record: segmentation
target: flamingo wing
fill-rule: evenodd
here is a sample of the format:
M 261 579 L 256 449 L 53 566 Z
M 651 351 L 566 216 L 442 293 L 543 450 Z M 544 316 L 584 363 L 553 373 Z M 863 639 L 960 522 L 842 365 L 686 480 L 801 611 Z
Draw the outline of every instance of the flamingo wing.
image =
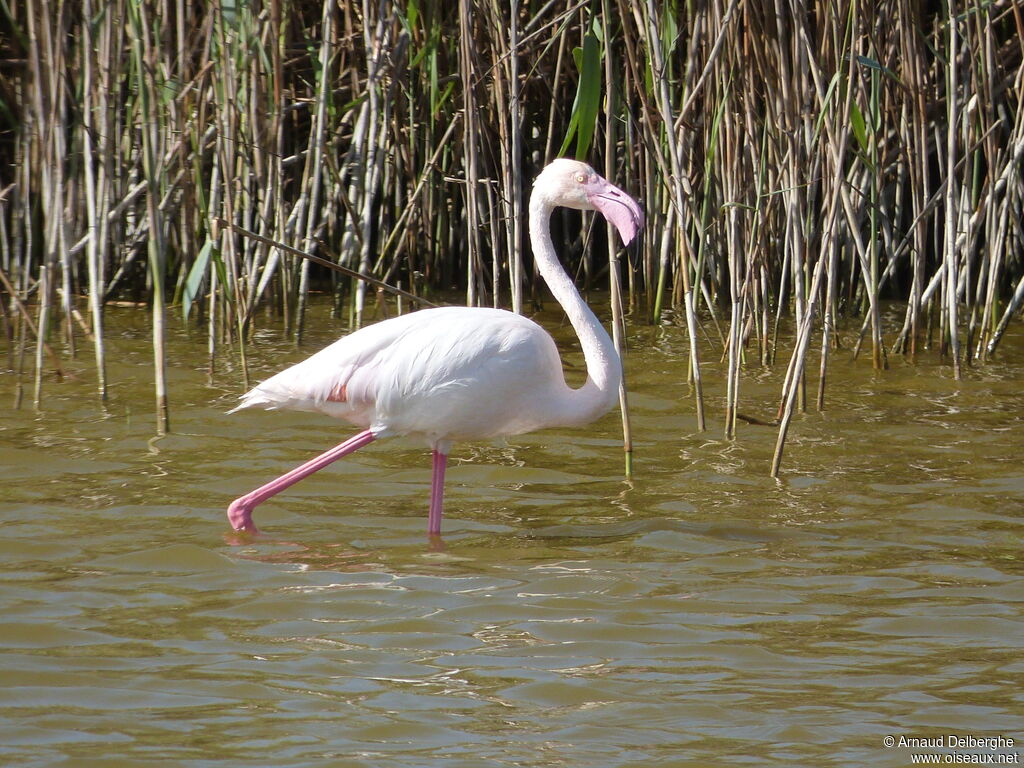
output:
M 308 358 L 270 377 L 243 395 L 240 404 L 230 412 L 252 407 L 322 412 L 344 418 L 356 402 L 362 405 L 373 399 L 371 393 L 356 390 L 350 384 L 353 375 L 360 370 L 373 369 L 408 329 L 415 314 L 410 314 L 365 327 L 336 341 Z

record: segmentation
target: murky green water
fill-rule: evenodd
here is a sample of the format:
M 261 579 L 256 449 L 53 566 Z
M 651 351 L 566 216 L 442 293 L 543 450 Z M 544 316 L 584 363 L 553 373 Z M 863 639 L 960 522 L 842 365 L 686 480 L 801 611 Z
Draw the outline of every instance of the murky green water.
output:
M 911 366 L 899 359 L 882 375 L 840 353 L 833 365 L 828 412 L 804 415 L 794 424 L 781 482 L 767 477 L 775 429 L 744 425 L 736 443 L 721 439 L 721 368 L 707 366 L 711 431 L 697 435 L 683 375 L 684 338 L 676 327 L 634 329 L 628 358 L 637 449 L 635 481 L 623 482 L 615 415 L 585 430 L 538 433 L 501 445 L 461 446 L 452 457 L 443 549 L 430 547 L 425 536 L 430 456 L 418 446 L 378 442 L 256 510 L 265 537 L 239 544 L 229 535 L 224 510 L 229 500 L 337 442 L 351 430 L 307 414 L 225 413 L 238 392 L 228 371 L 208 386 L 203 341 L 176 337 L 172 345 L 173 435 L 153 444 L 146 316 L 112 311 L 112 399 L 106 415 L 93 402 L 88 352 L 71 365 L 79 380 L 48 384 L 44 411 L 13 410 L 14 376 L 0 373 L 0 607 L 0 764 L 24 766 L 502 766 L 903 766 L 918 752 L 954 753 L 884 745 L 884 737 L 1005 736 L 1017 744 L 994 752 L 1002 760 L 1024 752 L 1024 334 L 1008 339 L 997 364 L 969 371 L 959 384 L 934 360 Z M 785 365 L 743 379 L 743 412 L 771 419 Z M 267 332 L 251 355 L 260 377 L 304 356 Z M 334 324 L 320 319 L 310 348 L 334 339 Z

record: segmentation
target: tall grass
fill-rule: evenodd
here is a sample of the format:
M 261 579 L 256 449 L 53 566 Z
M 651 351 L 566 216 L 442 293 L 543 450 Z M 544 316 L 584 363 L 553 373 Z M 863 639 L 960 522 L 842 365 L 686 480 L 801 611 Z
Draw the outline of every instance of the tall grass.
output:
M 1012 0 L 928 4 L 906 0 L 708 0 L 700 3 L 611 0 L 463 0 L 448 4 L 409 0 L 254 0 L 205 4 L 168 0 L 0 0 L 0 285 L 8 365 L 43 404 L 52 347 L 74 356 L 84 341 L 94 349 L 99 398 L 106 397 L 103 309 L 112 299 L 144 299 L 151 306 L 158 431 L 168 428 L 169 403 L 163 373 L 164 323 L 187 323 L 207 335 L 211 373 L 225 354 L 237 355 L 246 379 L 245 343 L 269 312 L 301 343 L 309 293 L 328 288 L 353 327 L 380 314 L 380 288 L 350 275 L 360 272 L 419 296 L 464 289 L 467 303 L 526 310 L 542 298 L 526 245 L 523 200 L 535 171 L 559 152 L 585 158 L 644 201 L 649 219 L 636 265 L 622 285 L 632 322 L 656 322 L 677 313 L 691 353 L 687 382 L 697 429 L 707 428 L 703 360 L 727 360 L 723 431 L 737 435 L 744 373 L 761 366 L 786 365 L 774 473 L 778 473 L 792 416 L 808 406 L 807 387 L 816 385 L 815 408 L 827 408 L 827 366 L 840 341 L 835 328 L 842 318 L 860 319 L 864 329 L 851 351 L 882 371 L 890 357 L 938 349 L 954 378 L 990 359 L 1024 301 L 1021 162 L 1024 157 L 1024 11 Z M 556 221 L 569 262 L 587 288 L 618 287 L 614 238 L 568 214 Z M 902 302 L 904 319 L 893 326 L 881 309 L 887 299 Z M 345 267 L 343 277 L 295 254 L 297 250 Z M 815 383 L 807 380 L 813 339 L 821 355 Z M 796 330 L 791 348 L 780 348 L 788 324 Z

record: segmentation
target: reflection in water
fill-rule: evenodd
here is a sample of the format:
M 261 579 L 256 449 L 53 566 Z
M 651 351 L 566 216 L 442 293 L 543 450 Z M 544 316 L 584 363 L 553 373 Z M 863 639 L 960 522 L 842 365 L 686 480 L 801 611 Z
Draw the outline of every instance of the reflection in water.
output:
M 694 434 L 680 339 L 671 327 L 634 330 L 629 362 L 636 447 L 635 478 L 624 482 L 614 415 L 587 430 L 537 433 L 502 444 L 460 447 L 451 458 L 445 538 L 431 543 L 424 535 L 430 461 L 420 446 L 370 447 L 288 490 L 260 511 L 264 536 L 229 534 L 223 507 L 256 482 L 335 444 L 348 429 L 305 414 L 265 413 L 258 421 L 225 416 L 236 393 L 227 378 L 211 389 L 203 372 L 179 364 L 196 356 L 195 342 L 175 341 L 174 433 L 153 444 L 145 338 L 119 340 L 107 413 L 94 406 L 86 359 L 73 362 L 78 378 L 48 387 L 44 411 L 7 411 L 0 421 L 2 627 L 0 631 L 0 763 L 14 765 L 213 764 L 389 766 L 451 765 L 908 765 L 909 751 L 884 747 L 884 736 L 1003 735 L 1024 742 L 1021 531 L 1024 338 L 1006 339 L 1000 365 L 971 370 L 957 383 L 940 364 L 894 361 L 884 375 L 837 355 L 825 413 L 808 412 L 795 422 L 781 481 L 767 477 L 776 430 L 742 423 L 738 441 L 724 441 L 720 424 Z M 750 371 L 741 384 L 745 413 L 772 415 L 784 370 Z M 258 376 L 308 354 L 268 336 L 251 353 Z M 705 372 L 711 415 L 723 400 L 720 371 Z M 0 398 L 13 399 L 13 376 L 3 376 Z

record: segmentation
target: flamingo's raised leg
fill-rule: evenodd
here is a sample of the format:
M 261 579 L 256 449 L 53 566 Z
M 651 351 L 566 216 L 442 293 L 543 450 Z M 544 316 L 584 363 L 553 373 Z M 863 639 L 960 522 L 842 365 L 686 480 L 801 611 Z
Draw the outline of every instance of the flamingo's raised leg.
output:
M 229 506 L 227 512 L 228 519 L 235 530 L 259 533 L 252 520 L 252 511 L 256 506 L 320 469 L 372 442 L 377 436 L 370 430 L 366 430 L 270 482 L 234 500 Z

